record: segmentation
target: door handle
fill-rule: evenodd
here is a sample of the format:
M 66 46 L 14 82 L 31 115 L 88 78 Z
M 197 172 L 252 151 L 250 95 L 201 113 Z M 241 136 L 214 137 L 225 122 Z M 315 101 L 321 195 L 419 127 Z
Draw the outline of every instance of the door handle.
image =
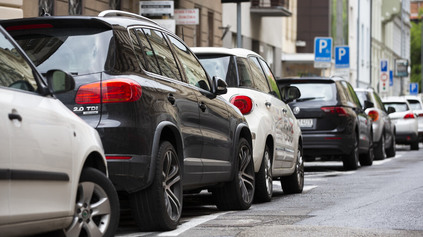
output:
M 173 105 L 175 104 L 176 100 L 174 96 L 172 95 L 174 94 L 169 94 L 168 97 L 167 96 L 169 102 Z
M 205 112 L 205 111 L 207 108 L 206 104 L 203 102 L 201 102 L 197 105 L 199 105 L 199 108 L 203 111 L 201 112 Z
M 22 117 L 18 114 L 14 113 L 10 113 L 8 114 L 9 120 L 17 120 L 21 122 L 22 121 Z

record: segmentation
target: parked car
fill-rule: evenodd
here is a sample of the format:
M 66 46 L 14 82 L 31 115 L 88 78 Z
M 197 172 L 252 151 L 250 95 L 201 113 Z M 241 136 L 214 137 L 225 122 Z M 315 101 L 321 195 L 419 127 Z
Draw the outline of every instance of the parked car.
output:
M 38 72 L 31 62 L 0 25 L 0 129 L 2 136 L 0 143 L 0 230 L 1 236 L 24 236 L 56 231 L 71 236 L 114 236 L 119 220 L 119 201 L 116 191 L 107 176 L 107 165 L 102 145 L 97 132 L 64 106 L 54 95 L 72 90 L 75 84 L 72 77 L 62 71 L 56 70 L 46 72 L 47 82 Z
M 366 103 L 365 100 L 372 102 L 373 106 L 366 109 L 365 111 L 368 116 L 372 119 L 373 137 L 375 159 L 382 160 L 388 157 L 394 157 L 396 153 L 395 131 L 395 127 L 390 118 L 378 94 L 371 88 L 367 89 L 360 88 L 356 88 L 355 91 L 362 105 Z
M 289 103 L 301 127 L 303 138 L 304 157 L 310 160 L 314 160 L 317 156 L 323 159 L 342 160 L 344 168 L 348 170 L 354 170 L 358 168 L 358 161 L 363 166 L 367 166 L 372 165 L 374 157 L 373 148 L 373 132 L 371 119 L 365 114 L 364 110 L 373 105 L 367 101 L 363 108 L 352 86 L 348 82 L 339 77 L 327 78 L 302 77 L 304 78 L 284 78 L 276 80 L 282 93 L 294 85 L 301 91 L 301 97 Z
M 418 123 L 418 128 L 419 140 L 422 141 L 423 141 L 423 104 L 419 96 L 405 96 L 411 108 L 414 112 L 416 115 Z
M 228 93 L 223 97 L 239 108 L 246 118 L 253 135 L 253 144 L 254 152 L 253 156 L 256 175 L 256 184 L 255 201 L 270 201 L 273 193 L 272 180 L 280 179 L 284 193 L 301 193 L 304 185 L 304 166 L 302 156 L 302 144 L 301 131 L 291 110 L 282 99 L 273 74 L 265 60 L 258 54 L 246 49 L 236 48 L 232 49 L 224 48 L 199 47 L 192 49 L 199 58 L 209 75 L 224 78 L 228 86 Z
M 129 202 L 136 224 L 143 230 L 170 230 L 176 228 L 181 216 L 184 191 L 207 189 L 212 192 L 218 208 L 222 210 L 248 209 L 252 203 L 255 186 L 255 180 L 252 154 L 251 133 L 241 112 L 219 95 L 226 94 L 226 83 L 217 77 L 209 78 L 198 60 L 182 40 L 150 19 L 131 13 L 110 10 L 101 13 L 98 17 L 77 16 L 57 17 L 43 17 L 9 20 L 1 22 L 26 52 L 42 73 L 54 68 L 69 72 L 75 77 L 76 89 L 58 97 L 74 112 L 98 131 L 102 140 L 108 162 L 110 177 L 117 190 L 124 196 L 129 196 Z
M 389 97 L 382 100 L 385 107 L 389 112 L 389 116 L 395 125 L 396 129 L 396 144 L 409 144 L 412 151 L 413 150 L 419 150 L 418 126 L 417 117 L 411 108 L 407 100 L 403 97 Z

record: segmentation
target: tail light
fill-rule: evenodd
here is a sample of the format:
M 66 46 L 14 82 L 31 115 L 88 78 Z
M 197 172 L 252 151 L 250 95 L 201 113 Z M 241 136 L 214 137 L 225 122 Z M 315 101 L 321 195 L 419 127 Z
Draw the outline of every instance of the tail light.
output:
M 414 119 L 415 117 L 414 113 L 407 113 L 404 117 L 404 119 Z
M 419 113 L 418 116 L 419 117 L 423 117 L 423 113 Z
M 53 25 L 51 24 L 45 23 L 47 24 L 39 24 L 23 25 L 19 25 L 5 27 L 7 31 L 22 30 L 36 29 L 40 29 L 53 28 Z
M 131 102 L 138 100 L 142 94 L 142 87 L 136 82 L 132 80 L 128 79 L 112 79 L 101 82 L 99 82 L 83 85 L 78 89 L 75 100 L 76 104 L 89 104 L 108 103 Z
M 333 115 L 344 116 L 348 116 L 348 114 L 345 109 L 344 107 L 321 107 L 321 111 L 322 110 L 326 113 L 332 114 Z
M 368 112 L 368 116 L 373 120 L 371 121 L 377 121 L 379 118 L 379 114 L 376 110 L 372 110 Z
M 253 103 L 250 97 L 246 96 L 235 96 L 231 98 L 230 102 L 240 110 L 242 114 L 246 114 L 250 113 L 252 109 Z

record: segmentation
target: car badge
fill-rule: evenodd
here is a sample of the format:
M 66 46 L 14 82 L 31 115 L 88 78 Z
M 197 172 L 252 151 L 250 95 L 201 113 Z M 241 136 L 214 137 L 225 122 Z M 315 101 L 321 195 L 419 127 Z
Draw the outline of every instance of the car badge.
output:
M 293 109 L 293 113 L 296 115 L 300 112 L 300 108 L 298 107 L 294 107 Z

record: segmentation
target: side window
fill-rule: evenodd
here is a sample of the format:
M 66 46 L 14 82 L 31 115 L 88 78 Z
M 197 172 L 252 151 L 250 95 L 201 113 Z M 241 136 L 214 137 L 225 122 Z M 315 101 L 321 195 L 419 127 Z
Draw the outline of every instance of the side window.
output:
M 348 83 L 347 82 L 347 86 L 348 92 L 353 103 L 357 105 L 358 108 L 362 108 L 362 106 L 359 99 L 358 98 L 352 86 Z
M 373 92 L 373 95 L 376 101 L 375 106 L 376 107 L 382 110 L 385 110 L 385 108 L 382 101 L 378 95 L 377 93 Z
M 274 76 L 266 62 L 261 59 L 259 59 L 261 65 L 264 71 L 269 84 L 274 94 L 277 98 L 281 99 L 280 91 L 279 90 L 275 79 Z
M 260 65 L 259 62 L 256 57 L 248 57 L 248 59 L 251 69 L 254 80 L 255 88 L 256 89 L 260 91 L 262 91 L 266 93 L 269 93 L 269 86 L 266 80 L 266 78 Z
M 252 74 L 251 71 L 250 67 L 247 60 L 243 58 L 237 57 L 236 59 L 237 69 L 238 67 L 239 85 L 241 87 L 254 88 L 253 80 L 251 77 Z
M 143 29 L 144 33 L 146 37 L 150 43 L 157 61 L 162 75 L 179 80 L 181 80 L 181 75 L 173 55 L 162 33 L 158 31 L 154 30 L 147 29 Z
M 0 34 L 0 86 L 34 92 L 38 90 L 38 86 L 31 67 L 27 62 L 12 44 L 5 38 L 3 34 Z
M 140 42 L 140 49 L 142 50 L 140 53 L 144 54 L 138 58 L 145 57 L 145 68 L 146 70 L 157 74 L 161 74 L 160 71 L 157 60 L 156 59 L 152 48 L 144 33 L 141 29 L 137 29 L 136 31 L 136 35 L 137 35 Z
M 136 56 L 141 63 L 143 68 L 146 69 L 147 67 L 147 65 L 145 55 L 143 52 L 143 45 L 140 41 L 137 36 L 137 34 L 141 33 L 143 38 L 144 37 L 145 38 L 144 34 L 139 30 L 131 30 L 130 33 L 130 35 Z
M 175 38 L 169 35 L 169 39 L 175 50 L 176 54 L 178 57 L 182 65 L 186 75 L 189 84 L 194 85 L 205 90 L 210 91 L 210 86 L 207 75 L 200 63 L 192 53 L 188 49 L 184 44 Z

